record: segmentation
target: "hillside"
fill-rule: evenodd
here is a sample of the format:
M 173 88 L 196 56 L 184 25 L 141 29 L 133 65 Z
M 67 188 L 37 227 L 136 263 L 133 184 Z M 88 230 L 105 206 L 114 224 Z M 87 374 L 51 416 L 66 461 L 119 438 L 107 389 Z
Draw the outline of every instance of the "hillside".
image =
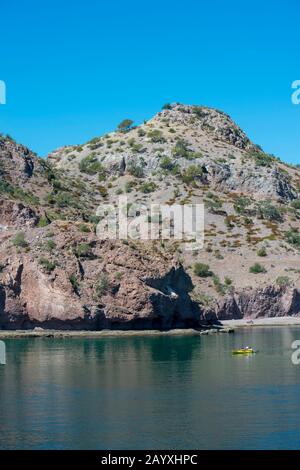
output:
M 51 153 L 46 160 L 40 159 L 24 147 L 5 137 L 0 138 L 1 243 L 0 254 L 0 328 L 30 328 L 37 325 L 60 328 L 144 328 L 196 326 L 210 319 L 292 315 L 300 315 L 300 256 L 300 169 L 285 164 L 253 143 L 228 115 L 211 108 L 176 104 L 166 106 L 148 122 L 136 127 L 126 119 L 116 131 L 81 145 L 63 147 Z M 104 203 L 117 204 L 120 195 L 126 195 L 129 202 L 177 204 L 205 203 L 205 242 L 203 251 L 186 251 L 180 241 L 100 241 L 95 234 L 97 206 Z

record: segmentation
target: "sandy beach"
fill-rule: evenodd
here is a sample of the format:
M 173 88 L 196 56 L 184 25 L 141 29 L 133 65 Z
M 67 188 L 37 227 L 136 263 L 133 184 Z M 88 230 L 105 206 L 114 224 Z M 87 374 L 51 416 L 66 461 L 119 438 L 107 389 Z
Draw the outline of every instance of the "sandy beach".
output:
M 230 320 L 222 321 L 222 325 L 225 327 L 230 327 L 234 328 L 243 327 L 253 327 L 260 326 L 258 327 L 267 326 L 295 326 L 300 325 L 300 317 L 289 317 L 287 316 L 285 317 L 262 318 L 256 319 L 249 319 Z

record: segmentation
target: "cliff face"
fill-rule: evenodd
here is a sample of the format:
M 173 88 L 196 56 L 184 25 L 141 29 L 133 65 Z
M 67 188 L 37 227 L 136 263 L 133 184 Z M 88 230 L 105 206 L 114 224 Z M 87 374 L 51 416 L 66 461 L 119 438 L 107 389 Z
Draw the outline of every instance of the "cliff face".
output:
M 113 328 L 164 328 L 198 326 L 204 322 L 233 318 L 294 315 L 300 315 L 300 233 L 300 171 L 265 153 L 250 141 L 244 132 L 224 113 L 204 107 L 176 105 L 169 106 L 149 121 L 137 127 L 122 129 L 79 146 L 68 146 L 53 152 L 47 160 L 40 159 L 26 148 L 5 137 L 0 137 L 0 328 L 12 329 L 33 327 L 90 329 Z M 205 203 L 205 245 L 201 251 L 187 251 L 179 240 L 150 241 L 118 240 L 99 240 L 95 232 L 97 222 L 96 211 L 99 205 L 108 203 L 117 207 L 120 194 L 127 195 L 129 208 L 134 203 L 186 204 Z
M 129 245 L 119 242 L 99 241 L 94 234 L 84 235 L 78 232 L 78 224 L 56 222 L 51 225 L 51 234 L 48 229 L 36 229 L 32 238 L 28 240 L 31 249 L 21 252 L 15 247 L 10 247 L 9 242 L 2 233 L 2 246 L 6 245 L 5 256 L 1 256 L 0 327 L 7 329 L 24 329 L 40 326 L 47 328 L 88 329 L 115 328 L 120 329 L 137 328 L 166 328 L 198 325 L 200 316 L 199 306 L 191 300 L 188 294 L 192 289 L 191 279 L 173 258 L 155 248 L 146 250 L 142 245 Z M 48 257 L 43 259 L 39 256 L 44 246 L 48 251 Z
M 296 316 L 300 316 L 300 291 L 294 287 L 287 287 L 269 286 L 262 289 L 251 289 L 238 293 L 233 294 L 222 300 L 218 305 L 216 309 L 216 315 L 219 320 L 239 319 L 246 318 L 253 319 L 271 317 Z

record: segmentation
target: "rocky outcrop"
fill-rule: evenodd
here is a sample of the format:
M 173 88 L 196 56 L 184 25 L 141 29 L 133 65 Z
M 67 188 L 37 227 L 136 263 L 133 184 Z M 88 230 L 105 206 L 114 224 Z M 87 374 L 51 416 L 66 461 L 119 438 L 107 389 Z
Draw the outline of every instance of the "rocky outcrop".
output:
M 39 222 L 39 217 L 33 209 L 19 202 L 15 202 L 2 199 L 0 202 L 0 221 L 2 229 L 9 226 L 21 228 L 28 227 L 33 227 Z
M 272 286 L 268 286 L 262 289 L 255 289 L 245 290 L 227 297 L 216 307 L 216 315 L 219 320 L 223 320 L 247 318 L 251 319 L 262 318 L 290 316 L 300 316 L 300 290 L 294 287 L 287 287 L 283 288 Z
M 12 247 L 1 253 L 0 296 L 0 329 L 25 329 L 41 326 L 47 328 L 80 329 L 97 329 L 108 328 L 117 329 L 168 328 L 194 326 L 199 326 L 200 316 L 200 307 L 188 297 L 193 286 L 190 278 L 181 265 L 177 264 L 171 257 L 161 256 L 156 253 L 148 253 L 141 247 L 137 249 L 118 242 L 98 241 L 92 233 L 85 241 L 91 249 L 90 253 L 77 253 L 82 237 L 74 227 L 70 226 L 69 232 L 56 232 L 55 241 L 58 247 L 65 246 L 65 252 L 60 251 L 47 258 L 47 264 L 41 257 L 41 245 L 48 239 L 41 230 L 36 243 L 32 241 L 30 252 L 20 254 Z M 55 256 L 56 262 L 51 261 Z

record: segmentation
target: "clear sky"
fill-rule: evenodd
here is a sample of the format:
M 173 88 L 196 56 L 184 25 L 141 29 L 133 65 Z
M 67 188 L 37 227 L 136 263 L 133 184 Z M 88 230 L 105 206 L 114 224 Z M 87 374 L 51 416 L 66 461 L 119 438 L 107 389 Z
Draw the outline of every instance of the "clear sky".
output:
M 12 0 L 1 3 L 0 43 L 1 47 L 0 78 L 7 84 L 7 105 L 0 105 L 0 131 L 11 135 L 41 155 L 63 145 L 81 143 L 113 129 L 124 118 L 131 118 L 137 123 L 149 118 L 166 102 L 178 101 L 188 104 L 202 104 L 222 109 L 233 117 L 255 143 L 289 162 L 300 163 L 300 107 L 291 103 L 291 83 L 300 78 L 300 0 L 164 0 L 145 2 L 138 0 L 42 0 Z

